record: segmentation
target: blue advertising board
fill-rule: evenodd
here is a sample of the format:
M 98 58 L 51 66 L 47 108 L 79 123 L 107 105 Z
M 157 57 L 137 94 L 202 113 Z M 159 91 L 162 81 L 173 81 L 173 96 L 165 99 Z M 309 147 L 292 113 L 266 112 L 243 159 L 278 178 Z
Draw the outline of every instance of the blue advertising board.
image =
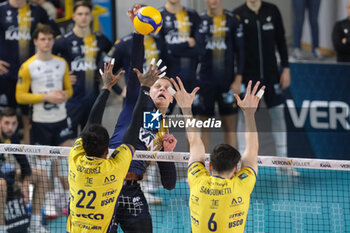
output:
M 286 93 L 286 116 L 288 131 L 288 155 L 291 157 L 311 157 L 327 159 L 350 159 L 350 117 L 349 113 L 350 97 L 350 65 L 342 64 L 321 64 L 299 63 L 291 63 L 291 85 L 289 89 Z

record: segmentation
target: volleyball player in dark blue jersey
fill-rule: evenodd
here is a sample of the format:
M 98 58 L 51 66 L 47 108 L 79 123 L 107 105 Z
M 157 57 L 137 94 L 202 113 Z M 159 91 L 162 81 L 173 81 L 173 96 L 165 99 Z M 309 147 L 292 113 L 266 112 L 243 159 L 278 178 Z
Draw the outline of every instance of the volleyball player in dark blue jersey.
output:
M 168 66 L 167 73 L 169 77 L 175 77 L 179 75 L 184 85 L 188 92 L 194 88 L 196 81 L 196 70 L 198 63 L 198 58 L 200 54 L 200 50 L 195 39 L 195 35 L 199 25 L 200 19 L 196 11 L 186 8 L 181 5 L 181 0 L 168 0 L 165 5 L 160 10 L 163 20 L 163 25 L 159 34 L 164 39 L 168 53 L 167 54 L 167 64 Z
M 120 194 L 118 201 L 118 207 L 115 225 L 120 224 L 124 232 L 152 232 L 152 220 L 149 211 L 148 204 L 138 181 L 142 179 L 145 172 L 149 164 L 149 162 L 132 160 L 129 171 L 126 177 L 126 181 Z M 144 97 L 145 93 L 143 89 L 140 90 L 140 83 L 135 72 L 130 70 L 127 86 L 127 93 L 124 107 L 119 117 L 115 131 L 110 141 L 110 148 L 120 144 L 123 136 L 131 120 L 134 109 L 138 98 L 140 94 Z M 138 130 L 139 135 L 135 135 L 138 139 L 135 145 L 135 150 L 166 151 L 172 151 L 176 144 L 176 139 L 169 133 L 162 122 L 160 129 L 147 129 L 142 126 L 142 112 L 140 112 L 140 126 Z M 166 89 L 172 85 L 169 79 L 161 78 L 150 88 L 149 93 L 142 105 L 142 111 L 158 111 L 164 114 L 173 98 Z M 131 67 L 142 71 L 144 64 L 145 51 L 144 44 L 144 36 L 134 33 L 132 41 Z M 176 179 L 176 173 L 175 164 L 171 162 L 157 162 L 160 171 L 162 184 L 164 188 L 170 190 L 175 187 Z M 171 147 L 167 146 L 165 142 L 166 139 L 171 142 Z
M 239 93 L 241 84 L 244 61 L 244 56 L 243 35 L 242 26 L 238 18 L 230 12 L 222 8 L 222 1 L 213 1 L 207 0 L 208 9 L 200 15 L 201 21 L 196 38 L 198 45 L 203 49 L 201 59 L 200 57 L 199 85 L 201 89 L 195 99 L 193 107 L 195 115 L 203 121 L 215 116 L 215 103 L 218 102 L 220 116 L 223 124 L 225 136 L 225 143 L 235 147 L 237 146 L 236 128 L 237 114 L 237 108 L 233 98 L 232 91 Z M 202 130 L 202 138 L 206 147 L 206 151 L 209 151 L 210 141 L 208 132 Z M 235 73 L 235 67 L 237 67 L 237 71 Z
M 77 129 L 80 124 L 82 129 L 86 123 L 90 110 L 98 94 L 98 73 L 97 73 L 99 61 L 103 52 L 107 53 L 112 46 L 112 44 L 107 37 L 100 33 L 93 33 L 90 27 L 92 19 L 92 7 L 90 3 L 83 1 L 79 1 L 75 3 L 73 11 L 73 19 L 75 23 L 73 30 L 64 35 L 56 40 L 53 49 L 53 53 L 57 54 L 66 59 L 72 72 L 71 76 L 73 87 L 73 97 L 66 103 L 68 116 L 71 120 L 72 124 L 72 128 L 75 136 L 77 136 Z
M 10 0 L 0 4 L 0 108 L 8 106 L 16 109 L 17 103 L 15 97 L 15 93 L 17 80 L 17 76 L 20 65 L 35 53 L 35 48 L 31 36 L 38 23 L 48 24 L 52 27 L 57 35 L 60 33 L 58 26 L 53 20 L 51 20 L 44 9 L 34 3 L 30 3 L 26 0 Z M 29 129 L 30 127 L 28 107 L 22 106 L 22 111 L 25 116 L 22 116 L 22 119 L 24 127 L 24 142 L 29 144 Z

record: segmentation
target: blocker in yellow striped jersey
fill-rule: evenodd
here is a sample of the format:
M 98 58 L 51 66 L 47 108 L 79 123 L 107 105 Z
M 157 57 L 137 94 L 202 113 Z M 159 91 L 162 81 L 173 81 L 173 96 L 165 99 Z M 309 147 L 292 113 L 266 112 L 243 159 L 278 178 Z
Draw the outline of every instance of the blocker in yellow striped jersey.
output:
M 133 23 L 136 31 L 140 33 L 140 34 L 147 35 L 151 33 L 158 33 L 162 26 L 163 20 L 162 22 L 162 17 L 159 11 L 155 8 L 151 6 L 147 6 L 140 9 L 135 16 Z

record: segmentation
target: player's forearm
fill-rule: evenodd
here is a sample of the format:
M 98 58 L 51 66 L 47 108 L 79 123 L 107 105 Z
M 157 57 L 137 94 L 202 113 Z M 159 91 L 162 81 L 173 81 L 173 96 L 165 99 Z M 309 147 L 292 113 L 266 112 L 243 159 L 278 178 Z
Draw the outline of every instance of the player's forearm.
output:
M 250 159 L 257 159 L 258 149 L 259 149 L 258 136 L 256 125 L 255 118 L 253 113 L 244 113 L 245 123 L 245 134 L 246 146 L 245 153 L 243 153 L 247 156 L 251 156 L 253 158 L 247 158 Z
M 123 141 L 124 143 L 129 144 L 135 147 L 139 137 L 139 131 L 142 125 L 143 120 L 142 122 L 143 113 L 142 108 L 148 105 L 149 96 L 145 93 L 149 93 L 150 88 L 145 86 L 141 86 L 139 96 L 134 109 L 131 121 L 124 136 Z
M 101 124 L 102 119 L 105 108 L 110 92 L 108 89 L 102 89 L 99 94 L 99 95 L 95 101 L 93 106 L 90 112 L 87 123 L 84 128 L 82 132 L 84 132 L 90 125 L 95 124 Z
M 23 93 L 21 93 L 18 91 L 16 91 L 16 99 L 17 103 L 22 104 L 35 104 L 43 102 L 45 99 L 44 100 L 44 95 L 42 94 Z
M 191 124 L 186 124 L 196 120 L 193 117 L 192 112 L 190 108 L 182 108 L 182 113 L 183 113 L 186 126 L 186 130 L 190 149 L 190 156 L 189 163 L 200 161 L 204 162 L 205 160 L 205 148 L 201 138 L 199 130 L 196 128 L 196 124 L 193 125 L 193 128 Z
M 188 139 L 189 144 L 190 146 L 197 142 L 199 138 L 200 140 L 200 134 L 197 128 L 196 127 L 192 127 L 190 123 L 189 125 L 186 125 L 186 131 Z M 190 108 L 183 108 L 182 111 L 185 122 L 190 122 L 194 119 L 193 116 L 192 112 Z

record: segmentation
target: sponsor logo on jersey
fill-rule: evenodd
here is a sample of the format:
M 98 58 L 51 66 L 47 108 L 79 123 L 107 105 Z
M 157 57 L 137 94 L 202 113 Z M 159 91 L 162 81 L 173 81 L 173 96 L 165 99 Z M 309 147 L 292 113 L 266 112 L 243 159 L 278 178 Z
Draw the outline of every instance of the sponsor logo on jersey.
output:
M 231 206 L 230 204 L 231 208 L 233 206 L 238 206 L 244 204 L 242 197 L 235 197 L 237 198 L 233 198 L 231 202 Z
M 89 62 L 85 61 L 84 57 L 77 56 L 71 63 L 71 67 L 72 71 L 81 71 L 92 70 L 96 70 L 97 68 L 95 62 Z
M 5 32 L 5 40 L 30 40 L 32 39 L 31 36 L 29 29 L 24 31 L 22 31 L 20 32 L 18 27 L 14 26 L 10 26 Z
M 238 177 L 241 181 L 242 180 L 248 177 L 249 176 L 245 173 L 240 174 Z
M 104 214 L 100 213 L 95 214 L 93 213 L 84 214 L 80 213 L 76 213 L 72 211 L 71 212 L 72 217 L 83 218 L 93 220 L 103 220 L 104 218 Z
M 104 185 L 110 184 L 116 182 L 117 180 L 115 176 L 116 175 L 109 175 L 111 176 L 106 176 L 104 180 Z

